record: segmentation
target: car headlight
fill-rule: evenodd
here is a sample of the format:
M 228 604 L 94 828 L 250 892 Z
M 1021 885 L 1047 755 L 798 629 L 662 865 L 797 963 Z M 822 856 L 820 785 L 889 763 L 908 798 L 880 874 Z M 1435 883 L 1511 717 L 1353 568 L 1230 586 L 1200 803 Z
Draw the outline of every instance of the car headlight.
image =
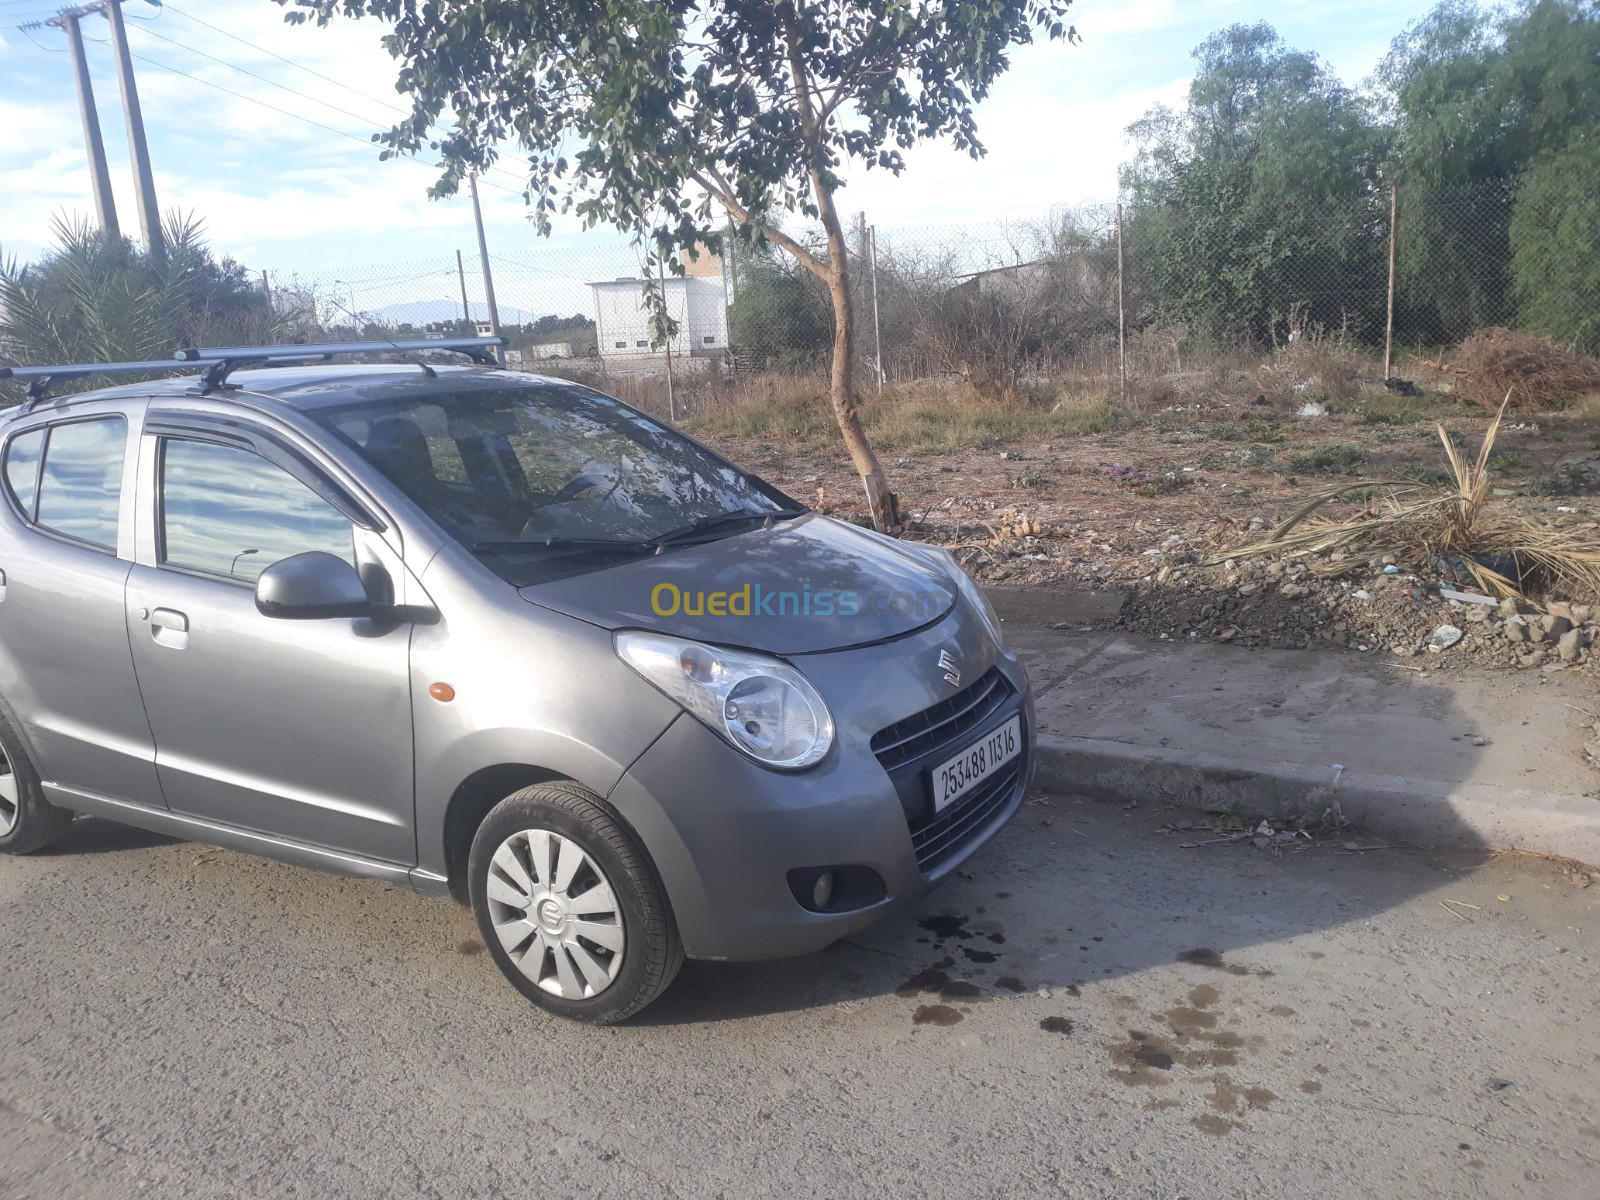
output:
M 822 698 L 800 672 L 775 658 L 710 646 L 684 639 L 638 631 L 623 631 L 614 636 L 618 657 L 737 749 L 766 766 L 793 771 L 813 765 L 826 754 L 834 738 L 834 723 Z

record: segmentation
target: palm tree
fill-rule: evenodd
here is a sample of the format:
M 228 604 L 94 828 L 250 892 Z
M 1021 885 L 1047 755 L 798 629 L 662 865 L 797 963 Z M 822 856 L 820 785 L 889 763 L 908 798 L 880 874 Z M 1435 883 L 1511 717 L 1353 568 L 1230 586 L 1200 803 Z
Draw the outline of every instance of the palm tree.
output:
M 58 217 L 53 224 L 54 247 L 33 264 L 0 263 L 0 365 L 160 360 L 170 357 L 179 346 L 210 343 L 248 344 L 270 340 L 278 322 L 265 296 L 253 288 L 243 268 L 229 259 L 214 260 L 202 236 L 202 223 L 191 215 L 169 213 L 164 223 L 167 250 L 163 257 L 149 256 L 125 238 L 109 236 L 85 220 Z M 95 380 L 83 380 L 78 386 L 98 386 Z

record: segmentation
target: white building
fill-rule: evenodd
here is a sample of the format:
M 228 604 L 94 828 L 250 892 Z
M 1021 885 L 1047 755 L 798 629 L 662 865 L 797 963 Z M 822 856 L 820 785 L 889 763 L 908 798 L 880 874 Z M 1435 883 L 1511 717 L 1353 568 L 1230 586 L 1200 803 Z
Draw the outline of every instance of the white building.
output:
M 723 355 L 728 348 L 727 301 L 720 261 L 704 254 L 697 260 L 686 262 L 688 277 L 667 276 L 662 286 L 669 315 L 678 327 L 670 346 L 674 359 L 706 359 Z M 664 365 L 665 347 L 652 348 L 652 321 L 646 305 L 642 281 L 633 277 L 590 283 L 595 296 L 598 349 L 601 358 L 613 366 L 646 369 Z

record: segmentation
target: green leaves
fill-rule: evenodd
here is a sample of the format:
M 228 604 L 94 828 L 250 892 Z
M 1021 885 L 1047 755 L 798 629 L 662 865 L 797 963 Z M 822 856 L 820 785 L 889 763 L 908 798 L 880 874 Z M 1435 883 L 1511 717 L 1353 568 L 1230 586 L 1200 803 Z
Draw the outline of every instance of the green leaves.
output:
M 378 136 L 387 154 L 416 153 L 435 142 L 447 165 L 433 192 L 450 195 L 465 176 L 512 152 L 524 157 L 537 223 L 561 211 L 637 233 L 660 251 L 720 243 L 726 214 L 704 202 L 713 197 L 747 232 L 772 230 L 780 213 L 814 207 L 816 186 L 837 187 L 847 163 L 899 172 L 901 150 L 927 138 L 950 137 L 958 147 L 981 153 L 971 109 L 1006 64 L 1005 50 L 1017 43 L 1076 35 L 1062 20 L 1071 0 L 965 3 L 905 0 L 825 5 L 766 0 L 283 0 L 290 19 L 326 21 L 337 15 L 376 17 L 390 26 L 386 44 L 400 63 L 399 86 L 412 98 L 413 116 Z
M 0 361 L 25 364 L 155 360 L 169 357 L 178 346 L 207 340 L 227 344 L 266 340 L 276 321 L 266 300 L 237 263 L 213 260 L 204 242 L 199 220 L 170 213 L 164 222 L 166 256 L 152 259 L 124 238 L 110 238 L 86 221 L 57 220 L 54 227 L 55 248 L 34 264 L 0 264 Z
M 1140 149 L 1122 176 L 1133 201 L 1127 237 L 1164 316 L 1193 323 L 1213 334 L 1269 340 L 1274 322 L 1287 316 L 1287 301 L 1305 299 L 1305 316 L 1332 327 L 1381 321 L 1383 242 L 1371 235 L 1386 216 L 1375 183 L 1388 139 L 1371 106 L 1340 83 L 1317 57 L 1289 49 L 1268 24 L 1232 26 L 1211 36 L 1194 52 L 1200 66 L 1183 113 L 1157 107 L 1128 130 Z M 1362 310 L 1349 304 L 1352 294 L 1366 305 Z

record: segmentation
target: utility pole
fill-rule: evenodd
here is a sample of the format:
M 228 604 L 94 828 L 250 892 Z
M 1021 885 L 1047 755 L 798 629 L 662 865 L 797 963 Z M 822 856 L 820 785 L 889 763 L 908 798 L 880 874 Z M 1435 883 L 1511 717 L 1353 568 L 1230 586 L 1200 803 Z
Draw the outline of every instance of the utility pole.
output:
M 480 258 L 492 335 L 499 338 L 501 330 L 493 285 L 476 177 L 475 173 L 469 176 L 470 188 L 480 252 Z M 503 369 L 505 365 L 504 347 L 496 347 L 496 359 Z
M 105 11 L 110 24 L 111 40 L 117 59 L 118 75 L 125 112 L 128 136 L 135 176 L 137 205 L 142 239 L 149 254 L 158 260 L 165 259 L 165 248 L 141 109 L 130 56 L 120 0 L 99 0 L 96 4 L 77 10 L 80 16 L 95 11 Z
M 87 63 L 78 13 L 70 11 L 50 20 L 65 30 L 69 38 L 75 79 L 98 221 L 102 232 L 110 239 L 120 238 L 120 234 L 103 141 Z

